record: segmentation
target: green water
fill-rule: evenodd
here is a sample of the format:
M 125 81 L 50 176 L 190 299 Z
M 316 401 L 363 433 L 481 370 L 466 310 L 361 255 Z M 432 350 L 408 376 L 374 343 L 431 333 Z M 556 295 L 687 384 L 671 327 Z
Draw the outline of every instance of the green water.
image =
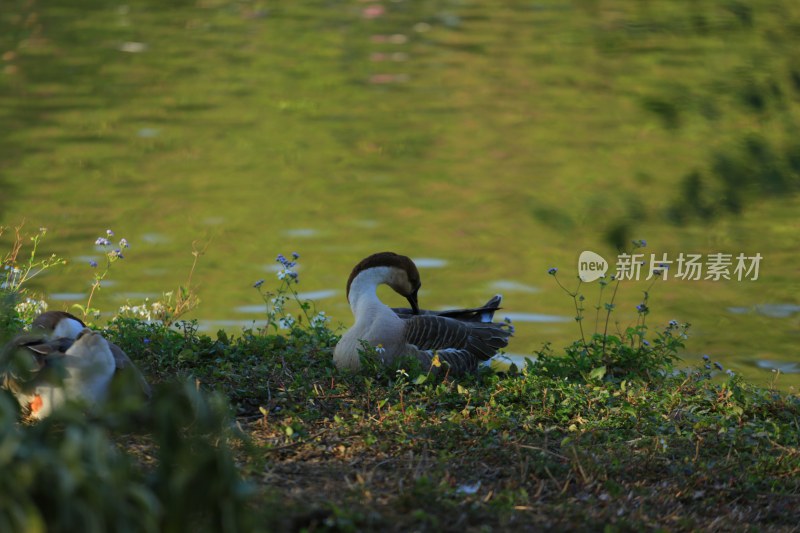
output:
M 209 330 L 261 323 L 260 298 L 251 284 L 262 277 L 275 284 L 275 255 L 301 253 L 300 287 L 337 322 L 352 323 L 343 288 L 351 267 L 367 254 L 390 249 L 423 260 L 421 303 L 430 308 L 477 305 L 496 292 L 504 293 L 504 311 L 519 319 L 510 352 L 527 355 L 548 341 L 558 348 L 577 338 L 572 302 L 545 272 L 554 265 L 567 282 L 577 274 L 578 253 L 590 249 L 612 260 L 616 253 L 606 237 L 614 226 L 625 226 L 627 238 L 645 238 L 652 253 L 759 253 L 764 257 L 757 281 L 663 281 L 651 289 L 649 323 L 655 326 L 676 318 L 694 325 L 684 358 L 694 364 L 703 353 L 763 384 L 773 378 L 768 366 L 778 364 L 786 371 L 778 386 L 800 385 L 799 313 L 791 306 L 772 313 L 769 304 L 800 305 L 798 197 L 792 193 L 764 195 L 746 189 L 742 213 L 672 224 L 668 219 L 685 173 L 712 168 L 714 153 L 737 151 L 744 135 L 756 135 L 778 146 L 793 138 L 799 119 L 796 68 L 800 63 L 800 7 L 789 1 L 738 2 L 514 1 L 499 3 L 461 1 L 167 2 L 46 2 L 5 0 L 0 8 L 0 222 L 49 228 L 44 250 L 70 258 L 69 266 L 39 277 L 33 288 L 47 294 L 52 309 L 84 302 L 93 275 L 87 261 L 100 255 L 92 243 L 109 228 L 132 243 L 124 261 L 115 264 L 95 303 L 109 316 L 128 299 L 135 304 L 182 284 L 192 264 L 192 242 L 210 243 L 194 275 L 202 302 L 191 315 Z M 615 316 L 622 328 L 633 323 L 647 282 L 623 284 Z M 746 91 L 752 86 L 765 88 L 766 104 Z M 597 299 L 596 284 L 583 290 L 591 306 Z M 400 305 L 404 300 L 385 291 L 385 301 Z

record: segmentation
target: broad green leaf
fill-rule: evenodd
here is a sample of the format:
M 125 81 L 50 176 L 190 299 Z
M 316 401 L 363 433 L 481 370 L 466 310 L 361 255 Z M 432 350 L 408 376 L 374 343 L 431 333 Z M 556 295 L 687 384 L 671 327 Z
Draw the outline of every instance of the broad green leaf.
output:
M 594 379 L 601 380 L 604 376 L 606 373 L 606 366 L 602 366 L 596 368 L 591 371 L 589 375 L 590 379 Z

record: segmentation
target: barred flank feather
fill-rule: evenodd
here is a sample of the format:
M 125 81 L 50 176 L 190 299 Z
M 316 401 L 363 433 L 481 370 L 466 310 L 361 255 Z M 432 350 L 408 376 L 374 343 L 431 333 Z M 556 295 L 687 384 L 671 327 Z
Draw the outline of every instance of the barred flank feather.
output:
M 408 343 L 421 351 L 420 359 L 424 364 L 430 361 L 434 354 L 438 353 L 440 360 L 449 364 L 451 373 L 463 373 L 475 370 L 479 362 L 491 358 L 498 350 L 507 346 L 511 330 L 508 324 L 475 322 L 466 322 L 447 317 L 427 315 L 421 315 L 408 318 L 405 322 L 404 335 Z

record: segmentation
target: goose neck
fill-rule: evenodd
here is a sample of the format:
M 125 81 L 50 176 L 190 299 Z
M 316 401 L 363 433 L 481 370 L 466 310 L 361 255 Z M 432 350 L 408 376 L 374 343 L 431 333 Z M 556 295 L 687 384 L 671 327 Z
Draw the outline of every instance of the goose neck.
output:
M 350 305 L 357 322 L 360 317 L 371 316 L 383 310 L 391 310 L 377 297 L 377 287 L 381 284 L 386 283 L 391 274 L 388 267 L 376 267 L 364 271 L 358 274 L 351 284 L 349 296 Z

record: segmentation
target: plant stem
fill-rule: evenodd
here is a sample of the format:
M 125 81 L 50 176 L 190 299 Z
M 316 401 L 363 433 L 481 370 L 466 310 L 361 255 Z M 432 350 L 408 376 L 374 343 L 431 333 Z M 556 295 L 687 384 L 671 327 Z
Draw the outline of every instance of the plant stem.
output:
M 602 356 L 605 357 L 606 353 L 605 351 L 606 347 L 608 327 L 609 322 L 611 313 L 613 309 L 613 304 L 620 284 L 621 280 L 617 279 L 617 280 L 613 294 L 607 310 L 607 315 L 605 323 L 603 335 L 602 352 Z

